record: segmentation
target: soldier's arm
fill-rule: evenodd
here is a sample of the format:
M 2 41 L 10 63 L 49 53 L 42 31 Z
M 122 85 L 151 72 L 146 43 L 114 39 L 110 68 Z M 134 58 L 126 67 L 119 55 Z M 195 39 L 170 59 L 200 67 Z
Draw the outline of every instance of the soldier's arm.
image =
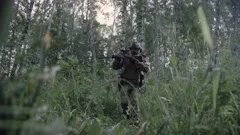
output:
M 149 72 L 149 63 L 146 59 L 145 57 L 143 60 L 143 62 L 138 62 L 137 65 L 140 69 L 142 71 L 146 73 Z
M 118 69 L 122 68 L 123 64 L 123 60 L 122 59 L 118 60 L 119 59 L 114 59 L 113 64 L 112 62 L 112 67 L 114 70 L 118 70 Z
M 146 73 L 149 72 L 149 65 L 143 62 L 141 62 L 140 61 L 139 66 L 141 70 L 142 71 Z

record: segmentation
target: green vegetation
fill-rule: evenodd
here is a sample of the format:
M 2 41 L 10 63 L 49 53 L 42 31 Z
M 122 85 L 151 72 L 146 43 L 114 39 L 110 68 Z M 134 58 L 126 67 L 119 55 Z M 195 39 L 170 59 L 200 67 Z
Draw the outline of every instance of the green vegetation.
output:
M 239 40 L 240 2 L 233 0 L 227 2 L 218 0 L 202 1 L 184 0 L 176 2 L 172 0 L 154 0 L 150 2 L 146 0 L 140 0 L 128 2 L 124 0 L 112 1 L 116 9 L 121 9 L 119 14 L 115 14 L 116 20 L 112 26 L 107 26 L 98 22 L 96 18 L 97 4 L 94 0 L 90 2 L 85 0 L 74 1 L 66 0 L 43 0 L 38 2 L 34 0 L 27 1 L 15 0 L 13 10 L 3 10 L 8 14 L 14 14 L 10 22 L 8 17 L 4 17 L 1 26 L 9 30 L 0 29 L 0 71 L 1 75 L 0 86 L 0 134 L 34 134 L 51 135 L 55 134 L 108 135 L 130 135 L 134 134 L 143 135 L 165 134 L 173 135 L 218 134 L 222 135 L 229 134 L 236 135 L 240 133 L 240 114 L 239 110 L 240 96 Z M 111 69 L 111 59 L 97 59 L 101 56 L 112 54 L 134 39 L 141 42 L 151 64 L 151 70 L 146 77 L 146 93 L 139 96 L 138 101 L 140 109 L 140 125 L 134 125 L 132 120 L 126 119 L 121 110 L 119 93 L 117 89 L 118 74 Z M 110 1 L 102 1 L 105 5 Z

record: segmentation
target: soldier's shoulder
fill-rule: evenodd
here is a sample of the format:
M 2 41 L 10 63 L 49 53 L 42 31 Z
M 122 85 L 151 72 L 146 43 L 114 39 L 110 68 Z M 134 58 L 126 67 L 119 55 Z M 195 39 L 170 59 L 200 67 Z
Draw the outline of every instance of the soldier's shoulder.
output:
M 144 62 L 149 63 L 149 57 L 147 55 L 143 54 L 141 54 L 142 57 Z
M 148 59 L 148 56 L 144 54 L 141 54 L 141 57 L 144 59 Z

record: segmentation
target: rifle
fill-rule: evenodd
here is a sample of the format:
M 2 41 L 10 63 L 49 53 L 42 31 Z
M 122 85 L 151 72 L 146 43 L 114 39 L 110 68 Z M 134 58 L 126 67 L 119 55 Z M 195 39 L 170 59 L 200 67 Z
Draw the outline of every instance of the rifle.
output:
M 125 49 L 121 49 L 119 54 L 114 54 L 106 56 L 99 57 L 99 59 L 115 59 L 119 61 L 120 61 L 126 57 L 131 61 L 135 63 L 144 62 L 144 58 L 147 56 L 143 55 L 137 55 L 133 56 L 130 54 L 130 50 Z M 142 87 L 144 85 L 145 81 L 145 77 L 143 72 L 140 73 L 139 84 L 138 83 L 139 87 Z M 146 90 L 146 86 L 145 85 L 145 89 L 140 90 L 139 88 L 139 92 L 143 94 L 143 92 L 144 94 Z
M 120 60 L 124 58 L 124 56 L 117 54 L 113 54 L 108 56 L 102 56 L 98 58 L 101 59 L 117 59 L 118 61 L 122 61 Z
M 102 56 L 98 58 L 101 59 L 108 59 L 112 58 L 110 59 L 115 59 L 119 61 L 121 61 L 122 58 L 123 60 L 125 56 L 126 57 L 131 61 L 135 63 L 142 62 L 143 62 L 143 58 L 147 56 L 143 55 L 137 55 L 133 56 L 131 55 L 129 50 L 123 49 L 122 48 L 119 54 L 114 54 L 106 56 Z
M 121 61 L 121 59 L 122 59 L 128 55 L 129 55 L 129 50 L 125 49 L 121 49 L 120 52 L 121 53 L 109 55 L 107 56 L 102 56 L 98 58 L 101 59 L 111 59 L 109 58 L 113 59 L 113 58 L 118 60 Z

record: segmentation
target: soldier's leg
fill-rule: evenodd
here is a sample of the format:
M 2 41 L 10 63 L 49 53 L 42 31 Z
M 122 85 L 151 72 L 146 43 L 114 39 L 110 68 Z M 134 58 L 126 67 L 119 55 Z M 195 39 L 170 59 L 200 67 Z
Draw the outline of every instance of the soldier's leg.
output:
M 120 91 L 121 106 L 122 108 L 123 114 L 127 116 L 127 118 L 129 118 L 128 107 L 129 107 L 128 104 L 129 104 L 128 99 L 128 88 L 125 86 L 123 86 Z
M 138 94 L 137 89 L 131 89 L 130 93 L 129 94 L 130 106 L 131 110 L 130 108 L 131 112 L 131 118 L 135 121 L 139 120 L 138 119 L 139 107 L 138 108 L 137 98 Z

